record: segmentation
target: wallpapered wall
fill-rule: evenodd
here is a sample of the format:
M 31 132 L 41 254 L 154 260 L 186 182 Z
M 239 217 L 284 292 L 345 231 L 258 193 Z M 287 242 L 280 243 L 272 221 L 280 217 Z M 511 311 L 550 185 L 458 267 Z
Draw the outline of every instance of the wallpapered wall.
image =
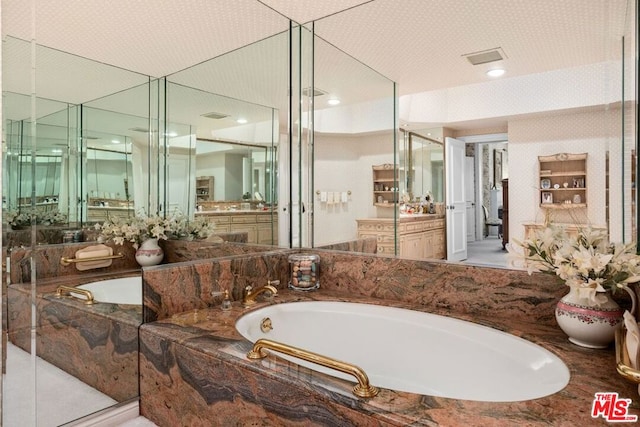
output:
M 620 150 L 620 139 L 614 131 L 616 123 L 620 124 L 620 109 L 601 109 L 603 110 L 574 114 L 565 114 L 557 113 L 547 116 L 510 121 L 508 130 L 509 146 L 509 189 L 510 237 L 522 239 L 524 235 L 523 222 L 544 222 L 544 212 L 539 206 L 539 182 L 537 156 L 561 153 L 588 153 L 587 166 L 587 208 L 562 211 L 552 211 L 551 220 L 555 222 L 582 223 L 590 223 L 596 225 L 606 225 L 606 158 L 607 150 L 616 151 Z M 621 215 L 611 214 L 611 239 L 616 241 L 621 240 L 620 233 Z M 621 178 L 612 174 L 609 179 L 612 190 L 621 188 Z M 612 208 L 612 213 L 618 206 Z

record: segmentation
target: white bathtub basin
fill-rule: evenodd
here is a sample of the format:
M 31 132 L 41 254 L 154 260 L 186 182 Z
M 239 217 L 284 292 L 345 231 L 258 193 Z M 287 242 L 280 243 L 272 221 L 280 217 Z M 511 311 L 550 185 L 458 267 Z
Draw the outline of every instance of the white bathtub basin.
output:
M 112 279 L 94 282 L 77 286 L 77 288 L 83 289 L 91 291 L 96 302 L 120 304 L 125 304 L 142 305 L 142 279 L 139 275 L 135 277 L 131 277 Z M 85 298 L 83 294 L 73 294 L 79 298 Z
M 540 346 L 510 334 L 469 322 L 442 316 L 391 307 L 341 302 L 297 302 L 272 305 L 246 314 L 237 321 L 236 328 L 241 335 L 253 342 L 263 337 L 357 365 L 365 371 L 372 385 L 393 390 L 458 399 L 492 402 L 509 402 L 539 398 L 558 392 L 566 386 L 570 377 L 568 368 L 558 357 Z M 353 381 L 353 377 L 316 365 L 276 353 L 277 355 L 299 364 L 324 373 Z M 273 329 L 264 334 L 260 329 L 262 318 L 271 318 Z

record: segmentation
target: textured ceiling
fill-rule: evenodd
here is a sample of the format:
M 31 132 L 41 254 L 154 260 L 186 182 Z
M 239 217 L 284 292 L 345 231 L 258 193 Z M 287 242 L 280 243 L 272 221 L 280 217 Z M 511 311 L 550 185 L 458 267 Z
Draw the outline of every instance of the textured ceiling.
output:
M 318 87 L 343 84 L 334 90 L 349 91 L 354 100 L 375 97 L 376 78 L 358 80 L 356 68 L 366 66 L 397 83 L 400 95 L 485 82 L 487 65 L 471 66 L 462 55 L 501 46 L 507 57 L 502 64 L 507 70 L 505 78 L 619 59 L 620 44 L 630 0 L 382 0 L 366 1 L 344 0 L 162 0 L 146 1 L 112 0 L 108 3 L 83 0 L 2 0 L 3 64 L 3 89 L 23 93 L 30 85 L 29 68 L 13 69 L 6 64 L 28 64 L 30 50 L 13 49 L 9 44 L 34 38 L 38 44 L 54 49 L 36 54 L 38 73 L 36 80 L 37 93 L 45 97 L 74 103 L 92 100 L 113 92 L 119 82 L 124 89 L 150 77 L 170 76 L 171 80 L 263 105 L 279 106 L 270 101 L 286 92 L 286 77 L 264 92 L 265 83 L 286 72 L 287 41 L 276 36 L 288 30 L 289 19 L 302 24 L 314 21 L 316 34 L 328 43 L 317 43 L 318 49 L 327 53 L 316 63 Z M 85 69 L 73 55 L 56 56 L 54 50 L 93 60 Z M 94 77 L 90 86 L 81 84 L 89 75 Z M 347 54 L 332 55 L 331 49 L 340 49 Z M 8 54 L 25 61 L 7 61 Z M 249 44 L 254 48 L 238 49 Z

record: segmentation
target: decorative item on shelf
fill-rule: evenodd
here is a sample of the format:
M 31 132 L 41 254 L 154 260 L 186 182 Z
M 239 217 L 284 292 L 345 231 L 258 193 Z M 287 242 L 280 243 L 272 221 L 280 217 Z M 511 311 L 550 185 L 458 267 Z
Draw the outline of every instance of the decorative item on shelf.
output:
M 148 238 L 142 242 L 140 246 L 136 251 L 135 258 L 139 265 L 143 267 L 157 265 L 161 263 L 163 259 L 164 255 L 163 249 L 159 246 L 158 242 L 158 238 Z
M 561 329 L 568 335 L 571 342 L 584 347 L 597 348 L 607 347 L 614 339 L 615 331 L 623 321 L 623 311 L 610 296 L 620 290 L 626 291 L 631 299 L 631 311 L 635 313 L 636 305 L 635 293 L 627 285 L 640 281 L 640 257 L 635 252 L 635 244 L 613 244 L 608 242 L 606 230 L 579 229 L 578 235 L 570 236 L 563 228 L 550 225 L 537 231 L 533 238 L 520 241 L 513 239 L 513 243 L 508 247 L 511 266 L 526 268 L 530 274 L 535 271 L 556 275 L 569 287 L 569 293 L 558 302 L 555 312 L 556 319 Z
M 550 179 L 546 178 L 542 179 L 541 180 L 541 188 L 544 189 L 550 189 L 551 187 L 551 183 Z

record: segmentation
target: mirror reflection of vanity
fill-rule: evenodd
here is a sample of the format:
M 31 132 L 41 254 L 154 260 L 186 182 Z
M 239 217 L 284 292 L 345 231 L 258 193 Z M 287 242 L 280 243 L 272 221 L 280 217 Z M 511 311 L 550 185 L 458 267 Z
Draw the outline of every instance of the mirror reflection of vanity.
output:
M 277 244 L 277 216 L 274 211 L 275 207 L 272 186 L 268 184 L 275 178 L 272 176 L 273 166 L 269 164 L 269 146 L 216 140 L 197 139 L 195 159 L 195 189 L 196 217 L 205 217 L 216 223 L 217 232 L 246 232 L 248 236 L 247 243 L 269 244 Z
M 444 194 L 444 151 L 442 143 L 414 132 L 402 132 L 400 139 L 399 164 L 396 168 L 391 164 L 373 166 L 374 181 L 373 179 L 374 199 L 376 195 L 376 186 L 384 185 L 384 175 L 380 175 L 380 170 L 389 169 L 387 176 L 391 177 L 392 182 L 397 182 L 399 186 L 396 192 L 396 202 L 377 203 L 376 199 L 372 200 L 377 210 L 377 217 L 357 219 L 358 231 L 358 238 L 375 237 L 378 242 L 377 253 L 415 259 L 442 259 L 446 257 L 445 235 Z M 383 177 L 381 182 L 375 177 Z M 398 225 L 394 226 L 397 217 Z

